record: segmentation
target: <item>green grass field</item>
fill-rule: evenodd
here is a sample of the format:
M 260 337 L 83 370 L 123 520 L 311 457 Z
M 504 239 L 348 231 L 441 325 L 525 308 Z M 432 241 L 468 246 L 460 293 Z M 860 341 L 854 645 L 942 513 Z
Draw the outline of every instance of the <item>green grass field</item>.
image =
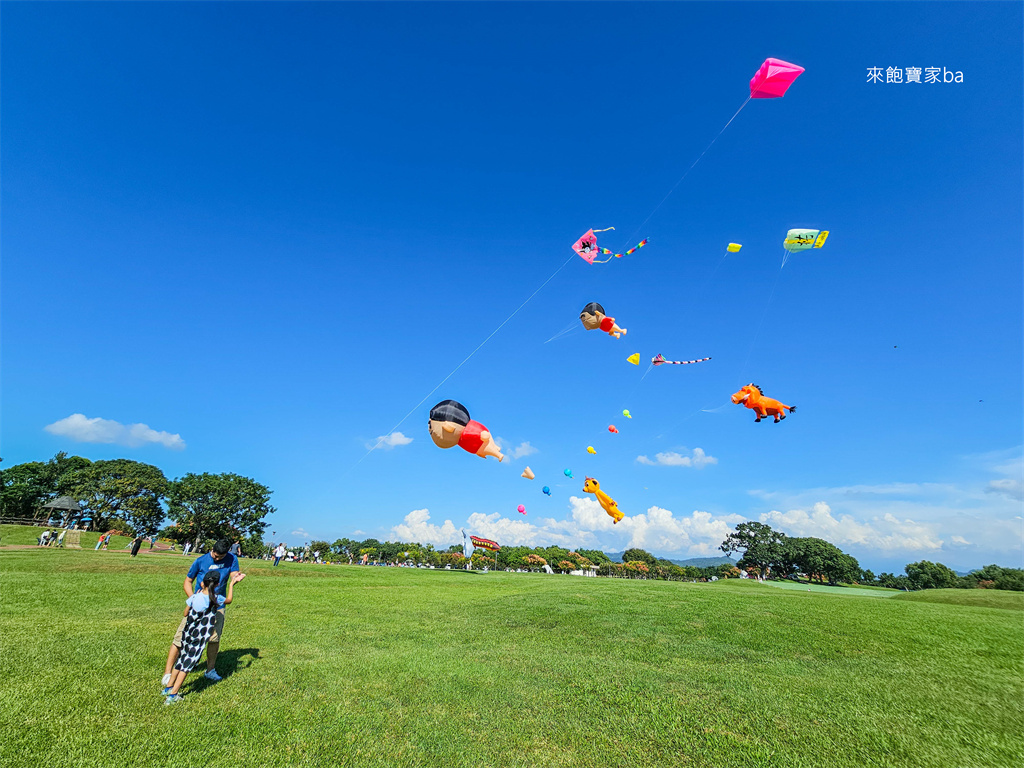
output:
M 48 528 L 23 525 L 15 525 L 1 524 L 0 529 L 0 545 L 6 546 L 19 545 L 36 545 L 40 534 Z M 80 542 L 81 548 L 94 549 L 102 533 L 85 531 L 80 533 Z M 107 550 L 121 550 L 130 546 L 132 538 L 115 535 L 111 539 Z M 54 530 L 59 534 L 60 528 L 52 526 L 48 530 Z
M 754 583 L 693 584 L 541 575 L 303 565 L 242 561 L 249 576 L 239 587 L 228 617 L 218 668 L 226 679 L 214 685 L 190 675 L 182 704 L 166 708 L 158 690 L 168 644 L 183 607 L 182 581 L 188 558 L 74 550 L 0 550 L 0 724 L 0 766 L 203 766 L 217 762 L 243 766 L 779 766 L 1011 766 L 1024 764 L 1024 618 L 1019 599 L 998 605 L 928 602 L 777 589 Z
M 994 608 L 1020 611 L 1024 610 L 1024 593 L 999 590 L 993 590 L 973 589 L 969 590 L 953 589 L 933 589 L 909 593 L 905 592 L 894 595 L 897 599 L 907 601 L 925 603 L 936 603 L 965 606 Z

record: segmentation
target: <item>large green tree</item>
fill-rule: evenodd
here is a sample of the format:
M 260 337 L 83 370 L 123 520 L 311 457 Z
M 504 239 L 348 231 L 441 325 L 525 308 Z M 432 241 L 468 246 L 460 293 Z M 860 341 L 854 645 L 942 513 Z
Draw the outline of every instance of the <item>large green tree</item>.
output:
M 167 492 L 168 482 L 162 471 L 155 466 L 127 459 L 97 461 L 64 473 L 60 480 L 61 491 L 78 500 L 84 511 L 91 514 L 94 527 L 102 531 L 115 518 L 123 519 L 138 533 L 149 536 L 160 530 L 165 514 L 161 502 Z
M 953 588 L 959 585 L 960 577 L 944 564 L 923 560 L 918 562 L 907 564 L 904 569 L 907 575 L 912 589 L 918 590 L 940 588 Z
M 622 553 L 621 560 L 623 563 L 636 562 L 643 562 L 652 568 L 657 565 L 657 560 L 651 553 L 639 548 L 629 548 Z
M 741 567 L 754 566 L 762 574 L 766 574 L 771 569 L 778 571 L 786 558 L 786 536 L 763 523 L 751 521 L 739 524 L 720 546 L 720 550 L 728 555 L 740 551 L 742 556 L 738 564 Z
M 17 518 L 35 518 L 39 513 L 42 505 L 60 495 L 75 495 L 68 490 L 68 478 L 74 471 L 87 467 L 92 463 L 88 459 L 78 456 L 69 456 L 64 452 L 59 452 L 47 462 L 28 462 L 12 466 L 0 472 L 0 514 L 6 517 Z
M 252 479 L 231 473 L 215 474 L 190 474 L 170 482 L 168 493 L 168 517 L 175 521 L 180 541 L 194 541 L 197 545 L 209 539 L 262 537 L 266 527 L 264 518 L 276 510 L 268 503 L 272 492 L 265 486 Z
M 331 551 L 331 546 L 328 542 L 321 540 L 314 540 L 310 542 L 309 547 L 310 552 L 319 552 L 320 559 L 329 559 Z
M 0 514 L 8 518 L 30 518 L 34 517 L 40 505 L 45 502 L 52 493 L 52 489 L 47 480 L 45 462 L 28 462 L 9 467 L 0 473 Z
M 1002 567 L 995 564 L 989 564 L 980 569 L 973 571 L 961 579 L 959 586 L 967 588 L 975 588 L 981 586 L 988 586 L 989 581 L 993 589 L 1024 591 L 1024 570 Z
M 842 551 L 834 545 L 820 538 L 809 537 L 807 538 L 789 538 L 786 542 L 787 558 L 794 563 L 796 569 L 803 572 L 812 580 L 826 580 L 833 584 L 842 582 L 847 583 L 854 582 L 861 578 L 861 569 L 856 559 Z
M 581 549 L 577 550 L 580 555 L 586 558 L 593 563 L 598 564 L 609 562 L 612 562 L 610 558 L 601 550 L 594 550 Z
M 331 551 L 336 555 L 342 555 L 348 558 L 354 557 L 360 543 L 347 538 L 338 538 L 331 546 Z

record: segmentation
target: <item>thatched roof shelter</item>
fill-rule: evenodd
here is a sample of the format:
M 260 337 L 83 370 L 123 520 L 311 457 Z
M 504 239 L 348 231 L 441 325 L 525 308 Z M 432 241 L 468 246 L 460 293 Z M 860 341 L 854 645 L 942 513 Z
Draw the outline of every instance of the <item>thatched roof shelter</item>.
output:
M 69 527 L 72 521 L 78 520 L 82 513 L 82 507 L 72 498 L 68 496 L 61 496 L 40 507 L 38 512 L 47 514 L 47 520 L 59 520 L 60 527 Z
M 82 508 L 75 500 L 68 496 L 61 496 L 42 506 L 45 509 L 50 509 L 74 512 L 81 512 Z

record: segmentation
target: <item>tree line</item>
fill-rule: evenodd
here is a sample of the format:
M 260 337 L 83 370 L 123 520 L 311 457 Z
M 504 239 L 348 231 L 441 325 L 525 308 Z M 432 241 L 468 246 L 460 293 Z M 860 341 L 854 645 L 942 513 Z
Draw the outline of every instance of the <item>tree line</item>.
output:
M 811 537 L 790 537 L 760 522 L 746 522 L 738 525 L 719 548 L 726 554 L 742 553 L 737 565 L 755 574 L 771 578 L 791 578 L 802 575 L 809 580 L 833 584 L 853 584 L 913 590 L 940 588 L 988 588 L 1024 591 L 1024 569 L 1006 568 L 992 564 L 961 577 L 946 565 L 923 560 L 905 565 L 903 574 L 883 573 L 877 576 L 870 570 L 861 568 L 856 559 L 823 539 Z
M 540 571 L 546 566 L 559 573 L 590 570 L 594 565 L 598 575 L 625 578 L 680 580 L 696 580 L 718 578 L 739 578 L 740 570 L 730 563 L 707 567 L 679 566 L 666 559 L 659 559 L 644 550 L 636 548 L 626 550 L 622 555 L 622 562 L 615 562 L 603 551 L 583 549 L 573 550 L 557 546 L 540 547 L 504 546 L 496 552 L 475 548 L 467 559 L 461 545 L 455 544 L 441 550 L 415 542 L 381 542 L 374 537 L 359 541 L 341 537 L 332 543 L 315 539 L 303 548 L 306 553 L 319 552 L 323 561 L 360 563 L 365 554 L 367 562 L 394 564 L 406 563 L 438 567 L 469 567 L 478 570 L 486 568 Z
M 267 524 L 263 519 L 276 510 L 269 504 L 271 490 L 253 479 L 230 473 L 190 473 L 170 481 L 158 467 L 128 459 L 94 460 L 59 452 L 47 462 L 25 462 L 0 471 L 0 517 L 7 519 L 38 519 L 44 504 L 62 495 L 78 501 L 93 530 L 117 530 L 128 535 L 156 535 L 181 543 L 192 542 L 198 549 L 221 537 L 240 541 L 244 555 L 260 558 L 275 546 L 263 540 Z M 312 541 L 305 550 L 321 552 L 321 559 L 361 561 L 364 555 L 375 561 L 457 566 L 486 567 L 539 570 L 546 566 L 560 572 L 597 568 L 598 575 L 677 580 L 739 577 L 742 568 L 751 576 L 773 579 L 799 577 L 828 584 L 856 584 L 915 590 L 937 588 L 988 588 L 1024 591 L 1024 571 L 991 564 L 962 577 L 943 564 L 923 560 L 905 565 L 904 574 L 874 573 L 861 567 L 856 559 L 825 540 L 812 537 L 790 537 L 760 522 L 741 522 L 719 547 L 726 554 L 740 553 L 739 563 L 706 567 L 680 566 L 636 548 L 625 551 L 619 564 L 599 550 L 570 550 L 559 546 L 542 547 L 506 546 L 496 553 L 477 549 L 466 559 L 461 545 L 453 544 L 443 551 L 417 542 L 381 542 L 376 539 Z
M 59 452 L 47 462 L 26 462 L 0 471 L 0 517 L 7 519 L 38 519 L 45 511 L 42 506 L 59 497 L 68 495 L 82 506 L 81 515 L 65 513 L 61 522 L 69 524 L 77 519 L 89 518 L 89 528 L 102 531 L 116 530 L 128 535 L 159 536 L 181 543 L 192 542 L 198 549 L 219 538 L 242 541 L 243 551 L 261 555 L 264 545 L 262 539 L 267 525 L 264 518 L 276 510 L 269 504 L 271 490 L 253 479 L 230 473 L 190 473 L 170 481 L 158 467 L 129 459 L 92 460 Z

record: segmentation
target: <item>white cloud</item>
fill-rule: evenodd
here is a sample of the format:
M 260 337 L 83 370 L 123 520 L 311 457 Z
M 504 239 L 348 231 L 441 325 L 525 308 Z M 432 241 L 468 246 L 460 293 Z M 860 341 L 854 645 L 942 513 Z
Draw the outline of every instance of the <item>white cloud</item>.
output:
M 406 436 L 401 431 L 396 431 L 385 435 L 379 436 L 373 441 L 366 443 L 366 448 L 371 451 L 377 449 L 386 450 L 390 450 L 396 447 L 406 445 L 412 442 L 414 438 Z
M 46 426 L 45 430 L 52 434 L 69 438 L 78 442 L 115 444 L 131 447 L 138 447 L 149 444 L 159 444 L 173 450 L 182 450 L 187 446 L 179 434 L 173 434 L 163 431 L 157 431 L 142 423 L 126 424 L 102 418 L 89 418 L 82 414 L 76 413 L 70 416 Z
M 846 514 L 836 518 L 827 503 L 820 501 L 814 504 L 809 511 L 802 509 L 794 509 L 784 512 L 774 510 L 760 515 L 760 521 L 769 524 L 790 535 L 801 537 L 814 537 L 823 539 L 840 547 L 847 545 L 858 545 L 886 551 L 905 551 L 912 552 L 940 550 L 944 541 L 937 532 L 934 524 L 920 523 L 908 518 L 900 519 L 888 512 L 871 518 L 869 523 Z
M 428 543 L 437 546 L 446 546 L 456 543 L 461 543 L 462 536 L 459 530 L 450 520 L 445 520 L 441 526 L 429 523 L 430 516 L 427 508 L 413 511 L 406 515 L 401 524 L 392 527 L 389 539 L 405 542 L 416 542 L 424 544 Z
M 628 537 L 623 548 L 636 547 L 659 553 L 685 554 L 699 556 L 715 551 L 735 525 L 745 519 L 738 515 L 715 516 L 706 511 L 695 510 L 688 516 L 677 517 L 672 511 L 658 506 L 652 506 L 644 513 L 628 516 L 614 526 L 618 535 Z M 612 521 L 594 500 L 574 500 L 588 502 L 598 507 L 596 513 L 590 505 L 579 504 L 574 511 L 574 518 L 590 520 L 599 512 L 605 519 L 596 521 L 598 525 L 606 525 Z
M 706 454 L 704 450 L 698 447 L 694 449 L 690 455 L 684 455 L 677 452 L 664 452 L 656 454 L 653 461 L 645 455 L 637 456 L 636 462 L 651 466 L 679 466 L 701 468 L 707 465 L 719 463 L 717 458 Z
M 291 535 L 302 538 L 307 539 L 311 538 L 311 534 L 306 531 L 301 527 L 291 532 Z
M 872 553 L 894 558 L 928 553 L 929 559 L 965 567 L 987 562 L 1019 562 L 1024 538 L 1020 523 L 1022 506 L 1014 480 L 1024 467 L 1018 449 L 964 457 L 961 472 L 967 472 L 964 478 L 940 483 L 913 483 L 901 482 L 816 488 L 793 491 L 750 491 L 751 495 L 771 503 L 770 511 L 759 515 L 761 520 L 791 535 L 822 537 L 860 557 L 870 557 Z M 1004 476 L 993 481 L 992 474 Z
M 616 525 L 592 496 L 570 496 L 564 508 L 552 499 L 527 504 L 527 516 L 516 514 L 513 508 L 491 513 L 479 512 L 469 515 L 465 522 L 446 520 L 441 524 L 431 523 L 428 510 L 415 510 L 390 531 L 392 538 L 445 545 L 462 541 L 457 525 L 474 534 L 497 540 L 502 546 L 558 546 L 615 551 L 637 546 L 661 556 L 677 558 L 721 555 L 718 547 L 738 522 L 759 519 L 792 536 L 821 537 L 866 562 L 878 558 L 906 562 L 925 557 L 961 569 L 991 562 L 1013 565 L 1020 560 L 1022 536 L 1022 503 L 1001 493 L 986 492 L 992 477 L 1008 478 L 1022 465 L 1005 454 L 985 461 L 971 482 L 919 483 L 898 482 L 814 488 L 792 491 L 750 491 L 751 496 L 762 500 L 742 514 L 722 514 L 698 509 L 682 515 L 657 504 L 641 507 L 638 499 L 619 498 L 625 518 Z M 694 467 L 696 452 L 679 449 L 678 460 L 665 453 L 647 461 L 654 466 L 686 466 L 684 458 Z
M 510 455 L 513 460 L 537 453 L 538 449 L 532 446 L 529 441 L 525 441 L 515 448 L 510 451 Z
M 631 547 L 642 547 L 660 555 L 687 556 L 702 556 L 715 553 L 733 526 L 746 519 L 738 515 L 714 516 L 707 512 L 695 511 L 686 517 L 677 517 L 669 510 L 654 506 L 645 513 L 628 516 L 616 525 L 594 498 L 570 496 L 570 519 L 506 517 L 498 513 L 474 513 L 467 519 L 467 528 L 476 534 L 497 540 L 502 546 L 548 546 L 553 545 L 610 551 L 621 551 Z
M 1007 498 L 1018 501 L 1024 501 L 1024 488 L 1020 480 L 1012 478 L 1004 478 L 990 481 L 985 492 L 1003 495 Z
M 531 445 L 529 441 L 522 442 L 517 446 L 513 448 L 509 448 L 509 442 L 494 435 L 494 442 L 503 453 L 509 458 L 514 460 L 537 453 L 538 449 Z

